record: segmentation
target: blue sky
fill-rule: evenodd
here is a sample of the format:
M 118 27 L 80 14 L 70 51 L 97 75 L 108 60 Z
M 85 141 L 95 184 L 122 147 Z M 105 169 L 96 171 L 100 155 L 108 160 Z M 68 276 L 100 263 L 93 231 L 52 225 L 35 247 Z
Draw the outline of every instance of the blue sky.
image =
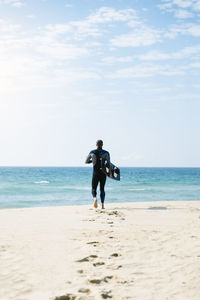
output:
M 0 0 L 0 138 L 1 142 L 0 153 L 0 165 L 55 165 L 62 166 L 83 165 L 87 153 L 94 147 L 97 139 L 103 139 L 105 148 L 111 152 L 112 161 L 119 166 L 200 166 L 200 144 L 199 137 L 200 119 L 199 115 L 200 103 L 200 0 L 161 0 L 151 1 L 117 0 L 113 1 L 93 0 Z

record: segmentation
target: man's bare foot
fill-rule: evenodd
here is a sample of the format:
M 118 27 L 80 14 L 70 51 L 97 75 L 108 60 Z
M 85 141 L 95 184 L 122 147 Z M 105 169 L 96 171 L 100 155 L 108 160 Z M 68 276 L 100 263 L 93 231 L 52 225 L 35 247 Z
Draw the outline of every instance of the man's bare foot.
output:
M 100 208 L 105 209 L 104 204 L 105 203 L 102 203 L 102 207 Z
M 94 198 L 94 208 L 97 208 L 98 206 L 97 202 L 97 198 Z

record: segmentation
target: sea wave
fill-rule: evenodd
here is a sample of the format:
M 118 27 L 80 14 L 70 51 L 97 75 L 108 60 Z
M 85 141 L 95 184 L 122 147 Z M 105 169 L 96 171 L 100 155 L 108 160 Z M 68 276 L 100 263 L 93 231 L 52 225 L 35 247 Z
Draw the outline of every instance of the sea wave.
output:
M 132 191 L 143 191 L 147 189 L 142 188 L 131 188 L 127 190 Z
M 91 190 L 91 188 L 90 187 L 78 186 L 61 186 L 58 188 L 62 189 L 66 189 L 69 190 L 67 189 L 72 190 Z
M 36 184 L 49 184 L 51 182 L 44 180 L 43 181 L 39 181 L 33 182 Z
M 58 188 L 63 189 L 75 190 L 79 190 L 90 191 L 91 189 L 91 187 L 81 186 L 61 186 Z M 112 188 L 110 187 L 106 187 L 106 190 L 112 190 Z

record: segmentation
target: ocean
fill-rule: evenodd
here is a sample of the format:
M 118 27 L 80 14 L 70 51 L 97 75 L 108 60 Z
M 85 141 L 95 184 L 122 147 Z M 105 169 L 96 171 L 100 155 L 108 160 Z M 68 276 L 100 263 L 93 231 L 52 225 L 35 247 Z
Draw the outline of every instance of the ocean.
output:
M 0 167 L 0 209 L 9 208 L 35 207 L 44 206 L 81 205 L 88 204 L 92 204 L 91 185 L 92 167 Z M 106 196 L 105 203 L 122 202 L 171 201 L 185 201 L 200 200 L 200 168 L 133 168 L 121 167 L 121 180 L 120 182 L 107 178 L 106 187 Z

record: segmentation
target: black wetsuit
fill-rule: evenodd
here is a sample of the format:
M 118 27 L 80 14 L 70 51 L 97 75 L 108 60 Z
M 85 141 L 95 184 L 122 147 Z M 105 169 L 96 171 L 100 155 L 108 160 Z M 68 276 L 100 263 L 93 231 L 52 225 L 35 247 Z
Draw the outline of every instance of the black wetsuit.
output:
M 102 148 L 98 148 L 96 149 L 91 151 L 88 156 L 86 160 L 86 163 L 93 163 L 93 167 L 92 186 L 92 196 L 96 198 L 97 192 L 96 192 L 99 181 L 100 183 L 100 194 L 101 202 L 104 203 L 105 195 L 105 191 L 104 189 L 106 181 L 106 173 L 105 175 L 102 171 L 101 161 L 102 157 L 106 157 L 106 158 L 110 163 L 110 157 L 109 152 L 102 149 Z

